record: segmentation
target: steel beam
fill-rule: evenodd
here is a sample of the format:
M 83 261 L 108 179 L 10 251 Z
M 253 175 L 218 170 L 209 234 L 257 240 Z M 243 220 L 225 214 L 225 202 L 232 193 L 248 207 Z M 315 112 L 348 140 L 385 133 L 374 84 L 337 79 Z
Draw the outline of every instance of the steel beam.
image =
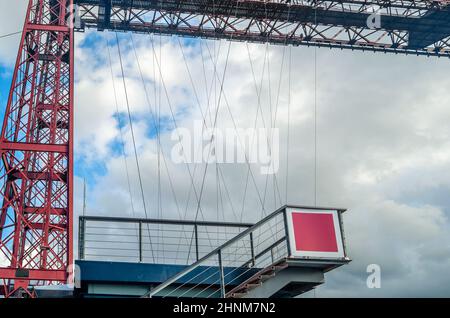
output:
M 19 277 L 17 276 L 23 276 L 19 279 L 36 280 L 61 281 L 63 281 L 67 274 L 65 271 L 58 270 L 52 271 L 54 270 L 49 270 L 45 271 L 41 270 L 22 270 L 18 268 L 17 269 L 11 268 L 0 268 L 0 277 L 7 279 L 14 279 Z M 18 273 L 21 272 L 21 274 Z
M 3 151 L 13 150 L 16 151 L 29 151 L 31 150 L 37 152 L 55 152 L 64 153 L 68 152 L 68 145 L 60 144 L 51 144 L 35 143 L 13 142 L 9 142 L 5 141 L 0 144 L 0 152 Z
M 194 37 L 286 45 L 301 45 L 360 50 L 436 56 L 450 56 L 450 9 L 448 0 L 395 0 L 391 1 L 379 0 L 326 0 L 322 1 L 298 0 L 270 0 L 266 1 L 246 0 L 218 0 L 214 1 L 196 0 L 143 0 L 139 1 L 119 0 L 74 0 L 79 6 L 81 26 L 79 32 L 91 27 L 100 30 L 129 31 L 141 33 L 153 33 Z M 375 14 L 379 16 L 380 25 L 370 23 Z

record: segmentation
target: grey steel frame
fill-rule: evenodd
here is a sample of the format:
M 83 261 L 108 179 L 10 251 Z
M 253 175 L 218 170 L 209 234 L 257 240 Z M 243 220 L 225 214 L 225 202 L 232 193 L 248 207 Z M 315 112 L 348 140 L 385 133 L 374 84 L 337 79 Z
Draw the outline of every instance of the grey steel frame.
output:
M 283 242 L 286 242 L 288 251 L 286 257 L 287 259 L 290 255 L 290 246 L 288 229 L 287 224 L 287 215 L 286 211 L 288 208 L 292 208 L 316 210 L 333 210 L 338 211 L 342 239 L 344 246 L 344 258 L 347 259 L 347 256 L 345 246 L 345 237 L 342 225 L 342 219 L 341 214 L 347 210 L 340 208 L 317 207 L 293 205 L 285 205 L 267 216 L 246 230 L 236 236 L 221 246 L 215 249 L 165 282 L 161 284 L 149 292 L 143 297 L 152 297 L 180 279 L 202 265 L 202 263 L 217 255 L 219 262 L 220 290 L 221 298 L 225 297 L 226 288 L 223 276 L 224 271 L 221 254 L 223 249 L 244 238 L 250 235 L 252 258 L 243 264 L 243 266 L 247 266 L 250 264 L 255 264 L 255 260 Z M 281 213 L 284 215 L 285 231 L 285 236 L 275 242 L 257 255 L 254 255 L 252 233 L 261 226 Z

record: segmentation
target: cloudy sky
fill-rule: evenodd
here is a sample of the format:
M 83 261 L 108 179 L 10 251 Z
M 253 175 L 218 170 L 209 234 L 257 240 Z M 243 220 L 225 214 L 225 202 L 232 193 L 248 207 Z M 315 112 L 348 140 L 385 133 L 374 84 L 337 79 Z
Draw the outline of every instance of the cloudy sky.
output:
M 120 34 L 119 37 L 148 213 L 148 217 L 193 219 L 196 213 L 196 202 L 191 190 L 190 171 L 198 192 L 201 187 L 205 165 L 190 165 L 191 171 L 171 161 L 170 152 L 174 144 L 171 134 L 175 126 L 192 128 L 193 122 L 204 117 L 210 126 L 218 109 L 218 128 L 247 127 L 272 125 L 280 130 L 280 171 L 274 178 L 261 175 L 257 166 L 252 166 L 255 182 L 250 178 L 244 200 L 247 166 L 232 164 L 211 165 L 206 174 L 199 219 L 256 222 L 263 214 L 259 196 L 264 198 L 264 210 L 270 211 L 287 202 L 291 204 L 348 207 L 344 221 L 351 264 L 327 274 L 326 283 L 315 291 L 318 297 L 360 296 L 371 297 L 450 296 L 450 277 L 447 272 L 450 265 L 449 217 L 450 213 L 450 101 L 448 69 L 450 65 L 447 59 L 365 53 L 317 49 L 317 85 L 315 85 L 315 49 L 302 47 L 290 49 L 272 46 L 182 39 L 167 37 Z M 82 212 L 83 179 L 87 180 L 87 214 L 144 217 L 115 37 L 111 32 L 76 34 L 75 137 L 76 165 L 76 216 Z M 18 43 L 19 35 L 0 39 L 0 106 L 3 114 Z M 21 0 L 11 9 L 10 1 L 0 0 L 0 35 L 20 31 L 27 1 Z M 381 289 L 367 289 L 366 284 L 368 264 L 378 264 L 382 271 Z M 162 151 L 159 157 L 154 121 L 149 109 L 160 114 Z M 317 181 L 314 173 L 315 89 L 317 96 Z M 121 131 L 125 145 L 126 160 L 131 182 L 132 210 L 121 143 Z M 108 42 L 112 57 L 112 77 L 108 57 Z M 113 85 L 116 89 L 119 113 L 116 109 Z M 289 161 L 287 190 L 286 185 L 287 156 Z M 287 143 L 288 122 L 290 126 L 289 147 Z M 263 110 L 264 118 L 257 114 L 259 108 Z M 158 188 L 162 196 L 158 208 Z

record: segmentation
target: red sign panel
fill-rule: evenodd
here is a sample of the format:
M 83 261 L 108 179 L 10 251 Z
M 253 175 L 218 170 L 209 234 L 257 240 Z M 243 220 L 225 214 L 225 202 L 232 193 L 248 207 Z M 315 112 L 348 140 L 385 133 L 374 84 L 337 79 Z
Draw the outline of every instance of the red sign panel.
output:
M 295 238 L 296 250 L 305 251 L 332 252 L 338 252 L 338 248 L 336 239 L 336 235 L 334 227 L 333 216 L 332 214 L 318 213 L 314 213 L 292 212 L 292 220 Z
M 338 211 L 334 210 L 298 209 L 289 208 L 286 212 L 287 214 L 290 246 L 292 256 L 297 257 L 320 258 L 344 258 L 344 253 Z

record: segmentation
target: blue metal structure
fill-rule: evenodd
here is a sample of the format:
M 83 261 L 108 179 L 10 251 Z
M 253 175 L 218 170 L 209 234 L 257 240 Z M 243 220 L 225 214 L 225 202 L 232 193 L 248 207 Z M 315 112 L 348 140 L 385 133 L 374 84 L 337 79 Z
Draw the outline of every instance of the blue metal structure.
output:
M 80 287 L 75 290 L 78 297 L 110 297 L 114 296 L 131 297 L 139 297 L 183 270 L 188 266 L 181 265 L 120 262 L 94 261 L 77 260 L 76 263 L 77 270 L 80 274 L 77 278 Z M 212 268 L 199 267 L 183 278 L 182 283 L 191 282 L 185 287 L 188 288 L 198 285 L 190 294 L 194 295 L 204 289 L 207 285 L 209 290 L 214 290 L 219 286 L 218 279 L 218 271 Z M 224 268 L 226 274 L 230 273 L 227 277 L 227 284 L 238 285 L 257 272 L 256 268 L 244 274 L 244 269 Z

